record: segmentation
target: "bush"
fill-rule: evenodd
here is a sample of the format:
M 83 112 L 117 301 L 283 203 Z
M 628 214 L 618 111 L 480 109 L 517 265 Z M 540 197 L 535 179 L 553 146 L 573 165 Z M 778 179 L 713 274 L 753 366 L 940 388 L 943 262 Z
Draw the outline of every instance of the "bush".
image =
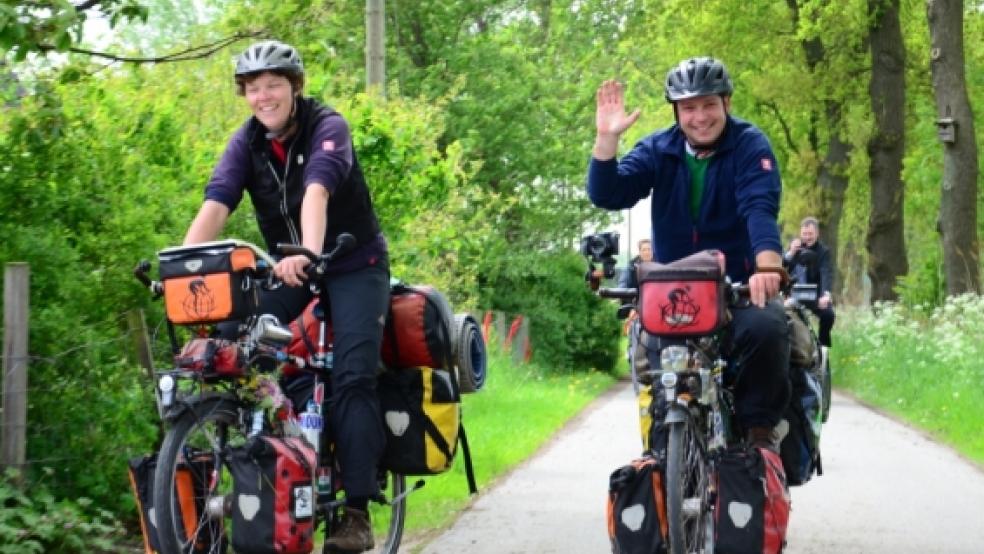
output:
M 615 368 L 620 334 L 620 325 L 615 315 L 616 306 L 592 294 L 583 280 L 585 268 L 584 260 L 573 251 L 554 253 L 540 253 L 516 264 L 495 283 L 494 309 L 513 314 L 522 314 L 530 319 L 530 337 L 534 358 L 544 366 L 562 370 L 589 369 L 610 372 Z
M 82 552 L 106 553 L 123 551 L 117 545 L 124 538 L 124 531 L 114 520 L 110 512 L 93 508 L 91 501 L 85 498 L 74 500 L 57 500 L 44 485 L 32 485 L 30 497 L 18 488 L 19 473 L 9 470 L 0 477 L 0 551 L 4 554 L 74 554 Z

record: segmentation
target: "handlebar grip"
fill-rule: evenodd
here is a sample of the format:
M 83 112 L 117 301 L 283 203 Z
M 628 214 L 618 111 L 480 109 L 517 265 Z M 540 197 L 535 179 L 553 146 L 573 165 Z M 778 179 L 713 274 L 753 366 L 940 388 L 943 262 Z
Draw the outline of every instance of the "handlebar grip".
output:
M 276 246 L 276 250 L 286 256 L 297 255 L 305 255 L 311 262 L 315 262 L 317 259 L 317 255 L 301 245 L 292 244 L 278 243 Z
M 603 287 L 598 289 L 597 293 L 600 297 L 607 298 L 611 298 L 629 300 L 636 298 L 639 294 L 637 288 L 607 288 Z
M 161 282 L 157 281 L 153 281 L 147 276 L 147 272 L 150 270 L 151 266 L 150 262 L 146 260 L 141 260 L 134 269 L 133 272 L 134 277 L 136 278 L 156 296 L 159 296 L 163 294 L 163 286 Z

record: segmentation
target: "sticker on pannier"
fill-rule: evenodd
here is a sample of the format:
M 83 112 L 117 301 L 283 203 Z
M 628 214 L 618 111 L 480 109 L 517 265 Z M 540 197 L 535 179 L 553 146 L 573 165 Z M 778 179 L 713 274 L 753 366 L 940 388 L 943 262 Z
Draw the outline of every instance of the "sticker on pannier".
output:
M 181 515 L 177 528 L 191 538 L 187 530 L 199 528 L 205 507 L 206 488 L 214 463 L 210 454 L 194 454 L 189 461 L 180 462 L 176 472 L 175 481 L 177 504 Z M 128 461 L 129 479 L 139 513 L 139 518 L 143 539 L 145 554 L 156 554 L 160 552 L 156 516 L 154 507 L 153 488 L 154 475 L 157 464 L 157 453 L 149 455 L 133 458 Z M 190 552 L 214 552 L 217 546 L 208 541 L 212 538 L 222 536 L 217 529 L 215 532 L 200 532 L 199 539 Z M 224 551 L 226 546 L 222 545 L 216 551 Z M 222 525 L 216 521 L 205 525 Z
M 412 368 L 386 371 L 379 375 L 377 389 L 387 438 L 385 450 L 380 465 L 389 470 L 407 475 L 426 475 L 442 473 L 451 467 L 458 443 L 460 424 L 460 397 L 457 387 L 448 371 L 425 368 Z
M 659 336 L 687 336 L 708 334 L 719 330 L 726 322 L 726 301 L 724 293 L 723 255 L 718 251 L 703 251 L 669 264 L 645 262 L 638 265 L 639 293 L 639 311 L 641 323 L 646 332 Z
M 381 353 L 384 363 L 390 368 L 402 368 L 423 367 L 448 369 L 452 367 L 451 328 L 453 318 L 449 303 L 440 292 L 430 286 L 418 286 L 412 287 L 400 284 L 393 287 L 391 291 L 390 311 L 384 335 Z
M 606 514 L 608 531 L 613 553 L 624 554 L 650 554 L 666 551 L 668 530 L 663 467 L 657 460 L 649 456 L 634 460 L 611 474 Z
M 315 501 L 313 485 L 313 476 L 316 454 L 306 441 L 298 437 L 286 438 L 259 436 L 246 443 L 243 447 L 232 449 L 227 457 L 233 478 L 232 515 L 232 548 L 239 554 L 307 554 L 313 550 L 314 518 Z
M 160 275 L 164 290 L 165 308 L 168 319 L 174 324 L 197 324 L 212 323 L 233 319 L 242 319 L 254 313 L 258 302 L 258 294 L 251 277 L 256 267 L 256 255 L 251 248 L 234 241 L 220 241 L 185 247 L 176 247 L 163 250 L 158 253 Z
M 752 448 L 730 450 L 722 457 L 718 469 L 718 496 L 715 510 L 717 521 L 715 532 L 715 554 L 747 554 L 752 553 L 779 554 L 784 548 L 790 509 L 790 498 L 781 461 L 776 453 L 766 449 Z

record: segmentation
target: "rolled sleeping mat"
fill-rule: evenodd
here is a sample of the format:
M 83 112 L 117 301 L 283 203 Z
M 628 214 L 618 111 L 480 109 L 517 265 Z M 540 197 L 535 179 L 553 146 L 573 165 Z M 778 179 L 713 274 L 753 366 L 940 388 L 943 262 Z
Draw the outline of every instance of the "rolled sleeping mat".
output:
M 481 389 L 484 385 L 487 373 L 487 358 L 485 342 L 479 324 L 470 314 L 455 314 L 454 319 L 452 337 L 452 355 L 458 370 L 460 389 L 461 393 L 472 393 Z

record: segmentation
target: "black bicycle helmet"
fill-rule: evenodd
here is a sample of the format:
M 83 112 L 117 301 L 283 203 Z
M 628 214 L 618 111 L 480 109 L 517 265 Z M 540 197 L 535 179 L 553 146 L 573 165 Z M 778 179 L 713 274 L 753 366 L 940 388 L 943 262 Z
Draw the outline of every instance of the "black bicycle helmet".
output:
M 275 40 L 268 40 L 251 45 L 237 59 L 235 75 L 239 76 L 257 73 L 265 71 L 281 71 L 299 75 L 304 75 L 303 65 L 297 50 L 291 46 Z
M 731 79 L 724 65 L 719 61 L 710 57 L 697 57 L 682 61 L 668 72 L 665 85 L 665 95 L 668 102 L 674 102 L 689 98 L 708 95 L 731 95 L 734 87 Z

